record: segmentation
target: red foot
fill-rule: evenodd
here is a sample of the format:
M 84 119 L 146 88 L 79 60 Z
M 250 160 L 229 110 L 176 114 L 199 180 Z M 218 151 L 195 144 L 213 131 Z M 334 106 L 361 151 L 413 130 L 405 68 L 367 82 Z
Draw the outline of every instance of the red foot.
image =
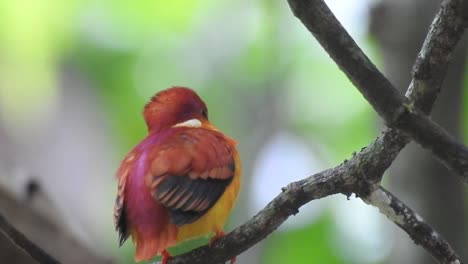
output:
M 172 256 L 170 254 L 167 250 L 163 250 L 161 253 L 161 264 L 167 264 L 168 259 Z
M 230 260 L 230 264 L 235 264 L 236 258 L 237 257 L 232 257 Z
M 210 240 L 208 244 L 210 246 L 211 246 L 213 242 L 222 237 L 226 235 L 225 234 L 221 229 L 217 228 L 214 229 L 215 234 Z
M 218 239 L 224 236 L 225 236 L 225 234 L 221 229 L 217 228 L 214 229 L 215 234 L 210 240 L 208 244 L 210 246 Z M 232 257 L 230 260 L 230 264 L 234 264 L 236 260 L 236 257 Z

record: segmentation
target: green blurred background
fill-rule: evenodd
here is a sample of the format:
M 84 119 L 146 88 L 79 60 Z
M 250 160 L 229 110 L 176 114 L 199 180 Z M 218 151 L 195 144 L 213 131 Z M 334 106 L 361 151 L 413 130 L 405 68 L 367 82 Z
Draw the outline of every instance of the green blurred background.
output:
M 114 174 L 120 160 L 146 133 L 141 114 L 142 106 L 155 92 L 174 85 L 188 86 L 196 90 L 208 105 L 211 121 L 228 135 L 236 139 L 243 164 L 243 178 L 241 194 L 226 230 L 231 230 L 253 216 L 289 182 L 300 179 L 341 162 L 368 144 L 378 135 L 379 123 L 372 109 L 323 50 L 292 14 L 286 1 L 145 0 L 137 1 L 20 0 L 16 1 L 0 1 L 0 166 L 0 180 L 6 188 L 19 189 L 31 177 L 38 181 L 55 209 L 51 215 L 63 229 L 95 254 L 119 263 L 132 263 L 133 247 L 129 241 L 119 250 L 112 222 L 112 211 L 116 185 Z M 238 257 L 238 263 L 413 263 L 396 261 L 392 250 L 398 242 L 393 233 L 409 241 L 408 237 L 374 209 L 353 198 L 349 201 L 343 196 L 333 196 L 310 203 L 263 242 Z M 374 1 L 367 0 L 335 1 L 327 2 L 358 43 L 378 66 L 383 67 L 379 43 L 368 33 L 369 11 Z M 185 251 L 208 240 L 202 239 L 184 244 L 170 251 L 176 253 Z M 468 107 L 465 102 L 463 118 L 458 121 L 466 120 Z M 411 244 L 407 251 L 419 251 L 418 247 Z M 468 135 L 467 122 L 463 122 L 464 134 Z

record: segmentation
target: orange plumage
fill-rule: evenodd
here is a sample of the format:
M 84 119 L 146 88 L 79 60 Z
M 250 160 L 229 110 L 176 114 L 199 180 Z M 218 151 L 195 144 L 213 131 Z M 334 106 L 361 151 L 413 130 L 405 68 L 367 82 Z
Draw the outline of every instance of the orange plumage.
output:
M 215 237 L 221 235 L 225 221 L 236 200 L 240 181 L 240 163 L 234 141 L 217 130 L 208 120 L 206 105 L 193 90 L 182 87 L 173 87 L 158 93 L 146 104 L 143 114 L 149 133 L 123 160 L 117 173 L 118 183 L 118 190 L 114 214 L 114 222 L 119 235 L 120 246 L 131 235 L 136 248 L 134 261 L 147 260 L 159 254 L 163 256 L 162 263 L 166 262 L 168 257 L 167 248 L 187 239 L 215 232 Z

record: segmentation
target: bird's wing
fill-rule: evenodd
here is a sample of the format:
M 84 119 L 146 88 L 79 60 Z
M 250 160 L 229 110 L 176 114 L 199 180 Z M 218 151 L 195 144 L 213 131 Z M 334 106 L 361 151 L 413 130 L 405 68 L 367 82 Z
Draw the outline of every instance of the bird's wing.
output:
M 130 152 L 125 158 L 122 162 L 117 172 L 118 186 L 118 190 L 116 200 L 114 206 L 114 223 L 115 227 L 119 234 L 119 245 L 121 246 L 126 240 L 129 237 L 130 233 L 124 209 L 124 193 L 125 185 L 129 171 L 129 167 L 134 156 L 133 152 Z
M 152 196 L 161 204 L 167 208 L 170 221 L 174 225 L 179 226 L 194 222 L 207 212 L 218 200 L 233 179 L 236 167 L 234 156 L 234 142 L 216 131 L 200 128 L 172 128 L 170 135 L 166 136 L 156 148 L 152 150 L 150 172 L 146 178 L 146 184 L 150 188 Z

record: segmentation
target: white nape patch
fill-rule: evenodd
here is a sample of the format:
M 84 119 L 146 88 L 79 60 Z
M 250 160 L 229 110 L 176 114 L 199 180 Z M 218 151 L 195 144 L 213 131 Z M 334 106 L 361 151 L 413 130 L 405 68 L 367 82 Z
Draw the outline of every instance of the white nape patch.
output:
M 177 124 L 175 125 L 172 126 L 174 127 L 187 127 L 198 128 L 202 126 L 202 124 L 200 120 L 196 119 L 191 119 Z

